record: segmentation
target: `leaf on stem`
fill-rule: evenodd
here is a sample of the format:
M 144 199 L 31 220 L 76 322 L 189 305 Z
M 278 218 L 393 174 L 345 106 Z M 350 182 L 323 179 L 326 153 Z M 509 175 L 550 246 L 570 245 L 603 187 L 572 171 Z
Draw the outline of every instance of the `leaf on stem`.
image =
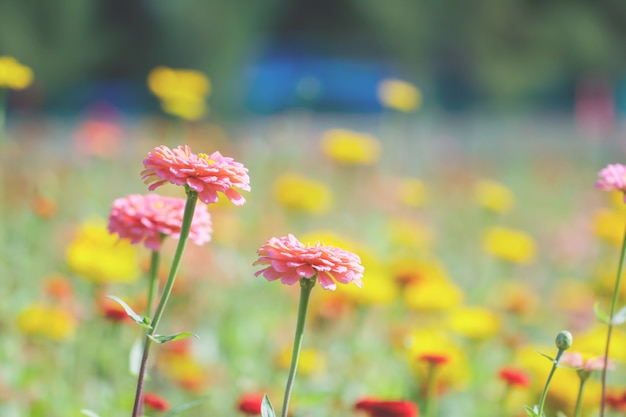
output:
M 188 337 L 193 336 L 198 339 L 200 338 L 196 335 L 190 332 L 180 332 L 182 333 L 178 333 L 169 335 L 148 335 L 149 338 L 156 342 L 160 344 L 172 341 L 183 339 Z
M 548 355 L 538 351 L 536 352 L 538 353 L 552 362 L 555 362 L 555 359 L 552 357 Z
M 142 327 L 148 329 L 152 329 L 151 323 L 151 319 L 148 317 L 139 315 L 133 311 L 133 309 L 124 302 L 124 301 L 117 297 L 112 295 L 108 295 L 107 298 L 111 299 L 121 305 L 124 309 L 127 315 L 134 321 Z
M 538 406 L 535 405 L 534 407 L 524 406 L 524 408 L 528 417 L 540 417 L 538 413 Z
M 593 309 L 596 316 L 601 322 L 605 324 L 609 324 L 611 321 L 609 317 L 603 312 L 600 309 L 600 302 L 595 302 L 594 305 Z
M 82 409 L 81 412 L 83 414 L 89 417 L 98 417 L 100 416 L 96 413 L 90 410 L 86 409 Z
M 271 403 L 267 394 L 265 394 L 262 401 L 261 406 L 261 416 L 264 417 L 276 417 L 276 415 Z

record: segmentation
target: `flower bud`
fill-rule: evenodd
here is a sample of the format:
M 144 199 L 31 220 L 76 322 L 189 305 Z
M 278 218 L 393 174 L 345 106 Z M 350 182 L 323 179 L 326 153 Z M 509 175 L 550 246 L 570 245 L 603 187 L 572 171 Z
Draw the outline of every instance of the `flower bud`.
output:
M 557 336 L 555 340 L 556 345 L 559 350 L 566 350 L 572 346 L 573 340 L 572 334 L 569 331 L 563 330 Z

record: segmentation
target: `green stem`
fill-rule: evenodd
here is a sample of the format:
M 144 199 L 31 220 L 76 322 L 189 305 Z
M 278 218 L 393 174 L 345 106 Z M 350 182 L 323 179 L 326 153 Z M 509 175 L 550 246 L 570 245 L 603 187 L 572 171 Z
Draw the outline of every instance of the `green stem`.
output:
M 580 379 L 580 383 L 576 404 L 575 406 L 574 417 L 580 417 L 581 415 L 582 403 L 582 397 L 584 388 L 587 378 L 581 377 Z
M 151 255 L 150 268 L 148 276 L 148 295 L 146 309 L 146 314 L 149 318 L 153 311 L 154 295 L 158 290 L 159 283 L 157 277 L 160 260 L 160 251 L 151 251 Z M 163 235 L 161 238 L 161 243 L 163 240 Z
M 624 235 L 618 267 L 617 276 L 612 299 L 608 327 L 604 356 L 604 360 L 601 378 L 601 398 L 600 417 L 604 417 L 605 408 L 606 386 L 606 379 L 608 364 L 610 343 L 611 339 L 613 324 L 613 320 L 619 296 L 620 285 L 626 249 L 626 229 Z
M 557 368 L 558 363 L 562 355 L 565 350 L 563 349 L 558 349 L 557 354 L 553 362 L 553 365 L 545 385 L 541 396 L 538 411 L 538 416 L 543 417 L 543 410 L 549 386 L 552 378 Z
M 307 313 L 309 298 L 316 281 L 316 277 L 311 278 L 300 278 L 300 285 L 301 288 L 297 322 L 294 340 L 291 362 L 288 378 L 285 390 L 282 412 L 281 413 L 281 417 L 285 417 L 287 416 L 290 399 L 293 388 L 299 358 L 302 344 L 305 321 Z
M 166 305 L 171 293 L 180 265 L 184 251 L 186 247 L 196 205 L 198 198 L 198 193 L 186 187 L 187 200 L 184 211 L 179 240 L 172 262 L 167 280 L 162 292 L 157 308 L 151 322 L 151 328 L 148 332 L 145 339 L 140 367 L 132 417 L 138 417 L 143 414 L 143 393 L 144 379 L 147 365 L 147 361 L 152 340 L 150 337 L 154 335 L 161 319 Z
M 437 364 L 433 363 L 429 363 L 427 373 L 426 383 L 425 414 L 426 417 L 435 417 L 437 413 L 436 408 L 436 384 L 435 375 L 437 368 Z

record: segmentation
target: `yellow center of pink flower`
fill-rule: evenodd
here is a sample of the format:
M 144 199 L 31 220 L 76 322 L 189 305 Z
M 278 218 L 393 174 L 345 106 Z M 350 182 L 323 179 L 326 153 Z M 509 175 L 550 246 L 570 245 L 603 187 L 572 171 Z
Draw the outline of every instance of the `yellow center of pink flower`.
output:
M 208 155 L 203 153 L 199 153 L 198 156 L 199 159 L 203 159 L 203 160 L 207 161 L 208 164 L 214 164 L 216 161 L 212 159 L 209 159 Z

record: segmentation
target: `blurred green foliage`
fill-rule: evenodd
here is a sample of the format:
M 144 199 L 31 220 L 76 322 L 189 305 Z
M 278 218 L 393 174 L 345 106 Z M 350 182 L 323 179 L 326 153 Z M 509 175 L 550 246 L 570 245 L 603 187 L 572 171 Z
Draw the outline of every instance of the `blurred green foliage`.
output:
M 156 65 L 193 68 L 206 72 L 214 82 L 212 105 L 219 110 L 240 107 L 244 94 L 241 73 L 268 44 L 307 39 L 307 48 L 316 42 L 319 51 L 343 52 L 348 57 L 372 44 L 370 57 L 390 60 L 405 69 L 406 76 L 425 86 L 439 86 L 453 95 L 465 94 L 484 104 L 506 104 L 535 99 L 563 84 L 573 85 L 582 76 L 592 75 L 616 82 L 625 76 L 626 60 L 622 46 L 626 40 L 626 2 L 609 0 L 595 1 L 478 0 L 470 1 L 361 0 L 344 3 L 323 0 L 317 3 L 315 14 L 306 2 L 232 0 L 228 2 L 210 0 L 150 1 L 130 3 L 118 0 L 60 0 L 53 2 L 41 0 L 3 0 L 0 4 L 0 53 L 12 55 L 34 69 L 38 81 L 46 93 L 53 93 L 78 80 L 103 79 L 128 79 L 139 81 Z M 359 38 L 365 45 L 355 48 Z M 287 26 L 291 31 L 280 31 Z

